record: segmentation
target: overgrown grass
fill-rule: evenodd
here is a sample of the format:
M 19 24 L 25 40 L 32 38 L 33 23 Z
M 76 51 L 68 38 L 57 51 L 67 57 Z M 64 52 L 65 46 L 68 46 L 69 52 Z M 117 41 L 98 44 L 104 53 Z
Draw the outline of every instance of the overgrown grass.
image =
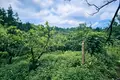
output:
M 61 51 L 57 51 L 55 52 L 47 53 L 43 55 L 39 61 L 40 62 L 40 66 L 34 71 L 33 69 L 31 72 L 28 72 L 29 58 L 28 56 L 23 56 L 14 58 L 13 60 L 14 60 L 13 64 L 2 66 L 0 69 L 0 80 L 112 80 L 116 78 L 117 78 L 116 72 L 114 67 L 113 67 L 114 65 L 111 60 L 110 63 L 104 63 L 106 62 L 101 60 L 104 59 L 102 60 L 107 60 L 103 58 L 98 59 L 97 57 L 93 56 L 92 57 L 88 54 L 86 54 L 86 60 L 84 65 L 81 64 L 81 52 L 79 51 L 67 51 L 63 52 Z M 107 65 L 109 64 L 113 64 L 113 65 L 109 66 Z

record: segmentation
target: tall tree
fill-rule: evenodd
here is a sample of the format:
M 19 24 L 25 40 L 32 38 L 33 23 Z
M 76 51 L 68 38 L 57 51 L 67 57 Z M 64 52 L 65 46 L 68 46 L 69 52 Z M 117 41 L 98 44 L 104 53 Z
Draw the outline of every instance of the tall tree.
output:
M 15 18 L 15 23 L 17 24 L 14 24 L 18 26 L 21 21 L 20 21 L 18 13 L 16 12 L 14 16 Z
M 15 20 L 13 12 L 11 5 L 8 7 L 7 14 L 7 20 L 8 26 L 15 25 Z
M 0 8 L 0 23 L 3 25 L 5 25 L 7 18 L 6 12 L 4 8 Z

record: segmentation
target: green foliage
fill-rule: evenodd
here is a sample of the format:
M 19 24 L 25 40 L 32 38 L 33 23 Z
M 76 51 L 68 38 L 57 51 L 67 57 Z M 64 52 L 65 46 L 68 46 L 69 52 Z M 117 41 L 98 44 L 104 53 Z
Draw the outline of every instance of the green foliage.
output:
M 7 41 L 8 37 L 5 29 L 0 25 L 0 51 L 5 51 L 7 49 L 5 49 L 7 45 Z
M 10 26 L 16 26 L 19 22 L 19 18 L 17 12 L 15 15 L 14 13 L 11 6 L 9 6 L 7 12 L 4 8 L 0 8 L 0 24 Z
M 117 21 L 114 23 L 113 30 L 113 34 L 109 42 L 110 43 L 105 44 L 106 42 L 106 37 L 107 33 L 103 32 L 107 29 L 96 28 L 95 30 L 90 27 L 87 27 L 86 24 L 81 24 L 77 27 L 73 28 L 67 28 L 67 29 L 55 27 L 51 27 L 47 21 L 44 25 L 35 25 L 28 22 L 23 24 L 19 19 L 18 14 L 13 12 L 11 5 L 6 12 L 5 8 L 0 8 L 0 80 L 112 80 L 117 79 L 120 73 L 118 72 L 120 65 L 120 48 L 119 29 L 120 25 Z M 81 64 L 82 57 L 81 50 L 82 45 L 82 41 L 85 41 L 85 48 L 86 46 L 85 52 L 90 54 L 85 54 L 85 65 Z M 90 56 L 91 53 L 94 56 Z
M 13 63 L 12 65 L 7 65 L 0 68 L 0 80 L 28 80 L 28 79 L 27 75 L 28 77 L 28 72 L 27 63 L 25 61 L 22 61 L 16 64 Z
M 32 30 L 32 24 L 28 22 L 23 24 L 20 22 L 19 24 L 18 22 L 17 28 L 23 31 L 27 31 L 26 32 L 30 30 L 31 28 Z
M 102 62 L 103 57 L 102 59 L 98 59 L 96 57 L 92 57 L 88 54 L 86 54 L 86 63 L 85 65 L 81 65 L 81 53 L 79 52 L 67 51 L 63 53 L 64 52 L 55 51 L 57 52 L 53 52 L 50 54 L 48 53 L 42 56 L 40 60 L 41 65 L 35 70 L 37 71 L 31 71 L 29 75 L 29 79 L 32 80 L 49 80 L 47 79 L 56 80 L 113 80 L 111 79 L 116 78 L 116 73 L 113 66 L 107 66 L 107 63 Z M 109 62 L 111 63 L 108 63 L 109 64 L 113 64 L 113 62 Z
M 87 52 L 90 53 L 92 55 L 96 53 L 104 53 L 104 49 L 105 39 L 104 35 L 106 34 L 99 32 L 93 32 L 89 33 L 87 38 L 86 39 L 86 43 L 87 47 L 85 48 L 89 51 Z
M 112 34 L 115 39 L 119 39 L 120 41 L 120 30 L 119 32 L 120 28 L 120 24 L 119 24 L 116 22 L 114 22 L 113 31 L 112 33 L 114 34 Z
M 0 23 L 3 25 L 7 24 L 6 23 L 7 17 L 6 12 L 4 8 L 0 8 Z

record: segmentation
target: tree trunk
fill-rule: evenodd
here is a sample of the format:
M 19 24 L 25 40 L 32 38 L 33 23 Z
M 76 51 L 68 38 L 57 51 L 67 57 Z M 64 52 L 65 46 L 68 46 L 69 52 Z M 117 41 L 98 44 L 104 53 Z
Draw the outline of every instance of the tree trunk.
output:
M 84 40 L 82 43 L 82 64 L 86 63 L 85 62 L 85 56 L 84 45 Z

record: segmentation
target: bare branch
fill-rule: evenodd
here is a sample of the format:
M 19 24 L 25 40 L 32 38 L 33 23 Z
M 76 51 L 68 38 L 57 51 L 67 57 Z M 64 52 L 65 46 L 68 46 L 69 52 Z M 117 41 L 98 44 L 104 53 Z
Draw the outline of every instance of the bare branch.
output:
M 100 7 L 94 4 L 89 3 L 88 0 L 85 0 L 88 5 L 91 6 L 95 7 L 96 8 L 96 12 L 95 12 L 92 14 L 90 15 L 93 15 L 97 13 L 103 8 L 108 5 L 118 0 L 106 0 L 106 2 L 101 6 Z M 112 32 L 112 26 L 115 20 L 115 18 L 117 15 L 120 8 L 120 0 L 119 1 L 119 5 L 113 17 L 109 27 L 108 29 L 109 31 L 110 29 L 109 34 L 107 41 L 110 39 Z M 72 0 L 70 0 L 70 1 L 71 1 Z
M 88 5 L 91 6 L 95 7 L 96 8 L 96 12 L 95 12 L 90 15 L 93 15 L 97 13 L 103 8 L 108 5 L 118 0 L 111 0 L 106 2 L 106 3 L 99 7 L 97 5 L 89 3 L 88 0 L 85 0 Z
M 107 0 L 106 3 L 99 7 L 97 5 L 89 3 L 88 0 L 85 0 L 88 5 L 91 6 L 95 7 L 97 11 L 92 14 L 93 15 L 97 13 L 103 8 L 108 5 L 118 0 L 111 0 L 109 1 Z M 110 39 L 112 32 L 112 26 L 115 20 L 115 18 L 117 15 L 120 8 L 120 0 L 119 1 L 119 5 L 113 17 L 109 27 L 107 31 L 110 30 L 109 33 L 109 35 L 107 41 Z
M 119 5 L 113 17 L 110 25 L 108 29 L 109 31 L 110 29 L 108 40 L 107 38 L 107 42 L 110 38 L 112 33 L 112 26 L 115 20 L 115 18 L 117 15 L 120 8 L 120 0 L 119 1 Z

